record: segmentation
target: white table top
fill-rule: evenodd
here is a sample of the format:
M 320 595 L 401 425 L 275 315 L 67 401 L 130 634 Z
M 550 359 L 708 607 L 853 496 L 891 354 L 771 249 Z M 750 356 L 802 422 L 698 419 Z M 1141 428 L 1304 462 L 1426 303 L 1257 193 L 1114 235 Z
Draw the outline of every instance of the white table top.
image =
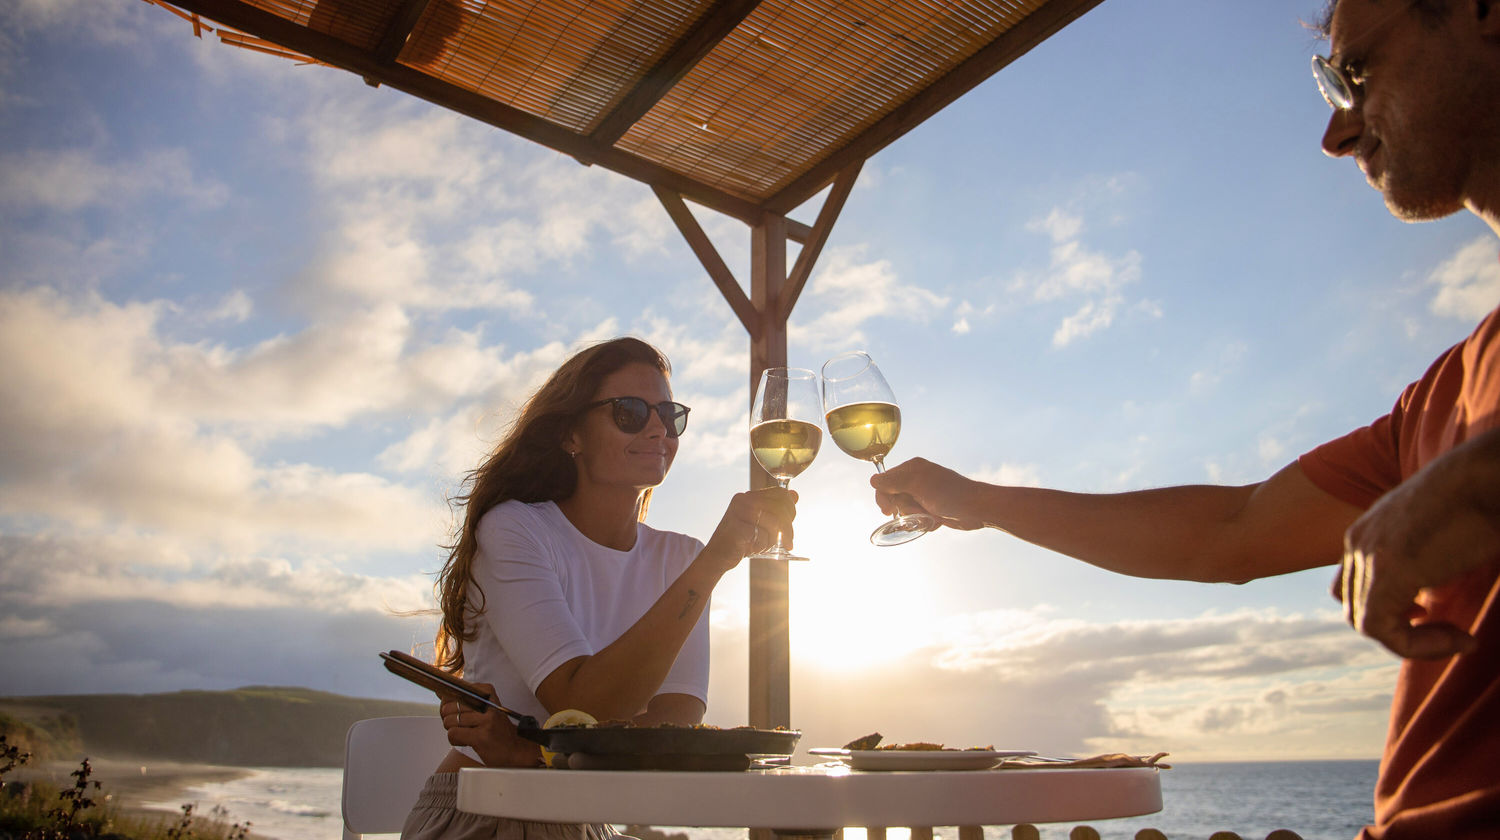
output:
M 462 769 L 458 781 L 458 808 L 463 811 L 537 821 L 560 822 L 767 828 L 790 832 L 819 833 L 846 826 L 876 827 L 990 825 L 1098 820 L 1155 813 L 1163 807 L 1158 771 L 1152 768 L 986 770 L 972 771 L 864 772 L 827 764 L 738 772 L 604 771 L 486 768 Z

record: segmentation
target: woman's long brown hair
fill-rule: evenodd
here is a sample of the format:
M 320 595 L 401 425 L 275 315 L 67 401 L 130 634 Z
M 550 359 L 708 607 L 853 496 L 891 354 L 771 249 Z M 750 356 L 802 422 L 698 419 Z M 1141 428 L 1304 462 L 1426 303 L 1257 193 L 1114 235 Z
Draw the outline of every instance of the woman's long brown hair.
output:
M 464 482 L 465 492 L 449 501 L 453 507 L 464 509 L 463 523 L 452 544 L 444 547 L 450 552 L 434 586 L 443 616 L 435 641 L 435 664 L 454 673 L 464 670 L 463 642 L 474 640 L 477 631 L 468 629 L 468 619 L 484 612 L 484 595 L 474 583 L 472 565 L 478 550 L 477 529 L 482 516 L 495 506 L 512 499 L 529 503 L 565 500 L 576 490 L 576 466 L 561 446 L 586 404 L 592 401 L 604 379 L 631 363 L 645 363 L 669 376 L 671 364 L 656 348 L 636 338 L 622 337 L 591 346 L 567 359 L 528 400 L 499 443 L 479 466 L 467 474 Z M 650 496 L 649 488 L 643 496 L 638 516 L 644 520 Z M 471 593 L 478 601 L 470 604 Z

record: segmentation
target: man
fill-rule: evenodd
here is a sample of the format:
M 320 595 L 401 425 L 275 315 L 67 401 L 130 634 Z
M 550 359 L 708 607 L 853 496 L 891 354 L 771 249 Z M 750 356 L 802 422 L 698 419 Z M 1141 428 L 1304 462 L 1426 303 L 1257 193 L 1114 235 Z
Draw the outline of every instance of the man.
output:
M 1376 820 L 1360 840 L 1500 838 L 1500 313 L 1498 309 L 1405 390 L 1389 416 L 1311 451 L 1263 482 L 1243 487 L 1189 486 L 1105 495 L 986 485 L 917 458 L 871 480 L 883 510 L 916 503 L 951 528 L 989 527 L 1117 572 L 1148 577 L 1237 582 L 1335 563 L 1341 566 L 1335 588 L 1350 624 L 1403 657 L 1375 798 Z M 1322 142 L 1327 155 L 1354 158 L 1394 215 L 1408 221 L 1435 219 L 1467 208 L 1500 233 L 1500 0 L 1333 0 L 1323 22 L 1332 58 L 1314 60 L 1315 76 L 1334 110 Z

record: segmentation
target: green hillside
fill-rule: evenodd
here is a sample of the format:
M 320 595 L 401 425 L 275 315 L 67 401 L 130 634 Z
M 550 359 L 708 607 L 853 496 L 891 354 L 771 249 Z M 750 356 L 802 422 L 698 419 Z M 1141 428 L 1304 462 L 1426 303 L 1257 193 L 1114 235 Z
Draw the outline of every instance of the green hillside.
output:
M 72 759 L 82 755 L 148 758 L 239 766 L 342 766 L 345 734 L 354 721 L 373 717 L 435 714 L 438 705 L 356 698 L 299 688 L 253 686 L 230 691 L 187 691 L 142 695 L 76 695 L 0 698 L 0 730 L 15 734 L 10 741 L 24 743 L 42 759 Z

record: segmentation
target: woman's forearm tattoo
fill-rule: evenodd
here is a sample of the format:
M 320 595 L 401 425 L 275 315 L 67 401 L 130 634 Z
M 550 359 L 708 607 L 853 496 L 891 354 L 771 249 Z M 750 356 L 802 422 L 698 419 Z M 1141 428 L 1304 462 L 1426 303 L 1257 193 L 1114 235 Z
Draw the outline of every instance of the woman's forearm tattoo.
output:
M 680 619 L 686 617 L 696 604 L 699 599 L 697 591 L 693 589 L 688 589 L 687 599 L 681 612 L 678 617 Z

